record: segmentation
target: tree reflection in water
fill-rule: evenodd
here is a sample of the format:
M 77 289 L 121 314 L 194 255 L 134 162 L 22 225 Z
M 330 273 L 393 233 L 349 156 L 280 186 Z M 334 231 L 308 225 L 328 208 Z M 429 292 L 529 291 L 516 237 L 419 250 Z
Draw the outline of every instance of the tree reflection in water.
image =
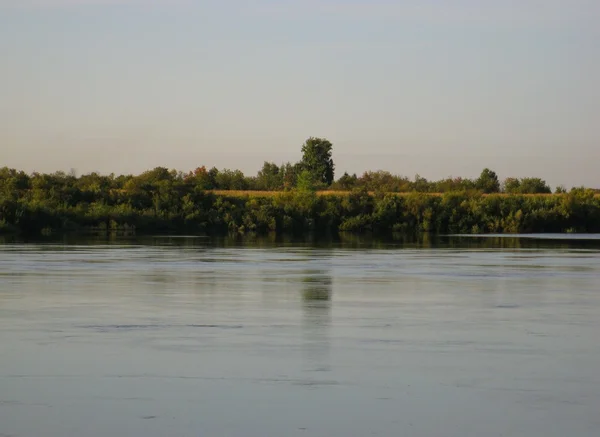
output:
M 332 299 L 333 281 L 330 273 L 326 270 L 311 270 L 305 272 L 305 276 L 302 281 L 303 337 L 304 349 L 306 356 L 307 371 L 330 371 L 330 331 L 332 319 Z

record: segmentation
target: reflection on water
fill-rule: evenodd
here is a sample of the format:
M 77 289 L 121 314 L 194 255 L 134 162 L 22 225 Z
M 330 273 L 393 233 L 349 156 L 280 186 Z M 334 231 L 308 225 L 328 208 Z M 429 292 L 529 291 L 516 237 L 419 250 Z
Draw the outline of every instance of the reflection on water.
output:
M 358 235 L 350 233 L 341 233 L 335 236 L 312 235 L 296 236 L 271 234 L 265 235 L 245 234 L 235 234 L 223 236 L 124 236 L 117 234 L 95 235 L 82 236 L 78 234 L 43 237 L 37 237 L 33 240 L 9 235 L 0 235 L 0 245 L 17 244 L 114 245 L 116 246 L 133 245 L 173 246 L 195 248 L 210 246 L 270 248 L 274 246 L 335 248 L 360 249 L 392 249 L 400 247 L 409 248 L 448 248 L 465 249 L 469 248 L 492 249 L 567 249 L 571 248 L 584 249 L 600 249 L 600 234 L 530 234 L 516 235 L 512 234 L 494 235 L 451 235 L 447 236 L 426 234 L 415 235 L 393 234 L 384 237 L 371 235 Z
M 433 238 L 383 240 L 348 236 L 327 240 L 260 239 L 250 236 L 219 239 L 167 237 L 126 239 L 52 240 L 23 244 L 13 239 L 0 248 L 0 435 L 60 437 L 153 436 L 333 436 L 401 435 L 410 437 L 511 435 L 532 437 L 597 436 L 600 423 L 597 412 L 600 401 L 600 253 L 599 240 L 535 240 L 528 238 Z
M 302 299 L 303 317 L 303 327 L 304 343 L 303 350 L 305 351 L 311 370 L 320 371 L 329 371 L 329 353 L 330 343 L 329 332 L 332 321 L 332 314 L 331 314 L 333 282 L 332 278 L 327 270 L 307 270 L 303 279 Z

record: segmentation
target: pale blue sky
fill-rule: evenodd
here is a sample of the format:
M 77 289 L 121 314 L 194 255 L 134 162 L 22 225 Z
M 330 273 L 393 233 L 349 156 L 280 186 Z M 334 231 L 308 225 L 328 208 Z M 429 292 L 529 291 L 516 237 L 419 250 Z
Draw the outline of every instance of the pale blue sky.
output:
M 138 172 L 160 165 L 187 171 L 200 165 L 237 168 L 254 175 L 264 160 L 297 161 L 304 138 L 321 135 L 333 141 L 338 173 L 382 169 L 412 177 L 417 173 L 432 180 L 447 176 L 476 176 L 484 166 L 492 168 L 502 176 L 539 176 L 554 184 L 600 186 L 600 13 L 599 0 L 402 0 L 206 1 L 178 0 L 0 0 L 0 164 L 31 171 Z

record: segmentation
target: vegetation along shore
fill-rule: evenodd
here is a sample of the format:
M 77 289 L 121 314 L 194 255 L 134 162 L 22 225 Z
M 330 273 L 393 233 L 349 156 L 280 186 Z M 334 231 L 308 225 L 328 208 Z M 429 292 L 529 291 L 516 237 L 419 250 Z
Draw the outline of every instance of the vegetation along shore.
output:
M 558 186 L 554 194 L 544 180 L 537 178 L 509 178 L 501 182 L 495 172 L 485 168 L 477 179 L 454 178 L 432 181 L 416 176 L 413 180 L 382 171 L 367 171 L 361 176 L 345 174 L 335 180 L 331 142 L 320 138 L 309 138 L 302 147 L 302 159 L 297 163 L 276 164 L 267 161 L 255 177 L 248 177 L 238 170 L 197 169 L 186 173 L 159 167 L 137 175 L 102 175 L 95 173 L 79 176 L 58 172 L 52 174 L 28 173 L 4 167 L 0 169 L 0 232 L 33 234 L 72 231 L 127 231 L 141 233 L 307 232 L 452 233 L 600 232 L 600 199 L 597 190 L 582 188 L 567 189 Z

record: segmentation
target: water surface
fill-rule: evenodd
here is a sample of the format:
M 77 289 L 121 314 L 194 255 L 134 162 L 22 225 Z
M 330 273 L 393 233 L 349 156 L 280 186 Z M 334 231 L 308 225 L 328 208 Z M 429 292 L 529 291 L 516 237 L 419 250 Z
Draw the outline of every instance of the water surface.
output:
M 353 242 L 322 245 L 269 242 L 260 245 L 196 239 L 157 239 L 134 241 L 0 244 L 0 436 L 44 437 L 167 436 L 486 436 L 597 436 L 600 428 L 600 252 L 597 245 L 565 241 L 539 242 L 460 239 L 417 244 Z

